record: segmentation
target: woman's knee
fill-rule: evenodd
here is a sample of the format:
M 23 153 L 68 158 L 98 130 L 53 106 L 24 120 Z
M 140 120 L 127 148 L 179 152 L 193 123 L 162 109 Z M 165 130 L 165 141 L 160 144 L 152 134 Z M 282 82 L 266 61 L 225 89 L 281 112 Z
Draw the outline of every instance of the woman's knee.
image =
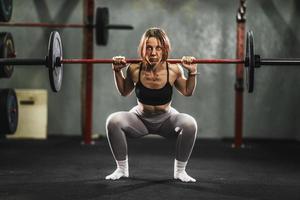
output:
M 181 113 L 180 115 L 179 113 L 178 120 L 179 120 L 178 123 L 179 124 L 178 127 L 183 130 L 188 130 L 188 132 L 192 134 L 196 134 L 197 132 L 197 130 L 198 126 L 196 121 L 194 117 L 190 116 L 191 115 Z
M 112 129 L 121 128 L 123 126 L 124 120 L 125 119 L 124 116 L 124 112 L 118 112 L 110 114 L 106 120 L 106 129 L 108 130 Z

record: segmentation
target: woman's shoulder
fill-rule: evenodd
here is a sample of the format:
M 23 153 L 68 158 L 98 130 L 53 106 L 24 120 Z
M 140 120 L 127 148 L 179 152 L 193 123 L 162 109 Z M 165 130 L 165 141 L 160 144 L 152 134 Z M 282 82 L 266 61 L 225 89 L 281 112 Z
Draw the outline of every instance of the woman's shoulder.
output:
M 177 74 L 180 73 L 182 68 L 180 64 L 176 63 L 178 64 L 174 64 L 168 63 L 169 70 L 170 70 Z
M 136 82 L 138 81 L 139 70 L 140 68 L 140 64 L 136 63 L 133 63 L 129 65 L 127 71 L 127 73 L 135 83 Z
M 140 64 L 138 63 L 131 63 L 128 67 L 130 71 L 135 72 L 133 71 L 139 70 L 140 66 Z

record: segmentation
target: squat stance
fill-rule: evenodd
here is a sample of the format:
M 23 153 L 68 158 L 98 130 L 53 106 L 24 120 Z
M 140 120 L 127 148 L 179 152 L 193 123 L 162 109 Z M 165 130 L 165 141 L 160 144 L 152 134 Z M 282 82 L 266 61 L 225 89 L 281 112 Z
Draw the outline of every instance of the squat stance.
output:
M 173 86 L 184 96 L 192 96 L 196 85 L 196 80 L 195 76 L 197 71 L 196 64 L 192 64 L 194 57 L 182 57 L 182 65 L 174 64 L 170 64 L 166 62 L 170 51 L 170 43 L 166 34 L 162 29 L 156 28 L 149 28 L 143 35 L 140 41 L 138 52 L 139 56 L 142 58 L 142 62 L 138 64 L 131 64 L 126 69 L 126 75 L 125 77 L 121 69 L 126 67 L 126 62 L 124 57 L 118 56 L 113 58 L 113 63 L 112 67 L 117 89 L 122 96 L 128 96 L 134 89 L 137 97 L 137 105 L 128 112 L 117 112 L 110 115 L 107 120 L 106 125 L 107 136 L 112 153 L 117 164 L 117 169 L 111 174 L 105 177 L 108 179 L 114 180 L 129 176 L 127 145 L 126 137 L 137 138 L 150 134 L 157 134 L 167 138 L 177 137 L 176 154 L 174 164 L 174 178 L 186 182 L 195 182 L 196 180 L 187 174 L 185 169 L 193 148 L 197 132 L 197 124 L 194 118 L 187 114 L 180 113 L 171 106 Z M 188 71 L 188 77 L 184 78 L 183 67 Z

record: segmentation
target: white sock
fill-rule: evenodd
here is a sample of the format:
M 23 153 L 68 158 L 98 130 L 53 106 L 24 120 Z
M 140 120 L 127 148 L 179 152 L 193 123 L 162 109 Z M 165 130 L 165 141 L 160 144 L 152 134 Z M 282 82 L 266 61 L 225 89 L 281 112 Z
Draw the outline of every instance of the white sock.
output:
M 128 162 L 128 158 L 126 155 L 126 160 L 118 161 L 116 159 L 117 168 L 113 173 L 105 177 L 106 180 L 116 180 L 121 178 L 122 177 L 129 177 L 129 171 Z
M 174 164 L 174 179 L 178 179 L 182 181 L 183 182 L 196 182 L 196 180 L 187 174 L 185 170 L 187 163 L 188 162 L 182 162 L 175 159 Z

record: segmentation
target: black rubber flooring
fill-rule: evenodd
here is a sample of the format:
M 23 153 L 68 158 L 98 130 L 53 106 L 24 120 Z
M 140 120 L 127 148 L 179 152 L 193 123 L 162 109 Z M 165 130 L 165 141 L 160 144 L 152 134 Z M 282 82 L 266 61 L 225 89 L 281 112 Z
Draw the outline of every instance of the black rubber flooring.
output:
M 96 199 L 132 199 L 136 200 L 159 199 L 193 199 L 202 200 L 213 199 L 224 200 L 228 199 L 245 200 L 261 199 L 300 200 L 300 143 L 293 141 L 280 141 L 254 140 L 245 142 L 246 147 L 242 149 L 232 149 L 230 140 L 211 140 L 203 139 L 197 140 L 187 170 L 190 175 L 197 179 L 197 183 L 183 183 L 172 179 L 173 172 L 174 150 L 175 141 L 171 141 L 158 138 L 147 138 L 128 140 L 129 150 L 129 156 L 130 178 L 123 179 L 116 181 L 108 181 L 103 178 L 116 168 L 106 138 L 96 140 L 95 145 L 82 145 L 79 138 L 53 137 L 43 141 L 29 140 L 0 140 L 0 200 L 34 200 L 49 199 L 54 200 L 67 199 L 74 200 L 81 199 L 85 200 Z

